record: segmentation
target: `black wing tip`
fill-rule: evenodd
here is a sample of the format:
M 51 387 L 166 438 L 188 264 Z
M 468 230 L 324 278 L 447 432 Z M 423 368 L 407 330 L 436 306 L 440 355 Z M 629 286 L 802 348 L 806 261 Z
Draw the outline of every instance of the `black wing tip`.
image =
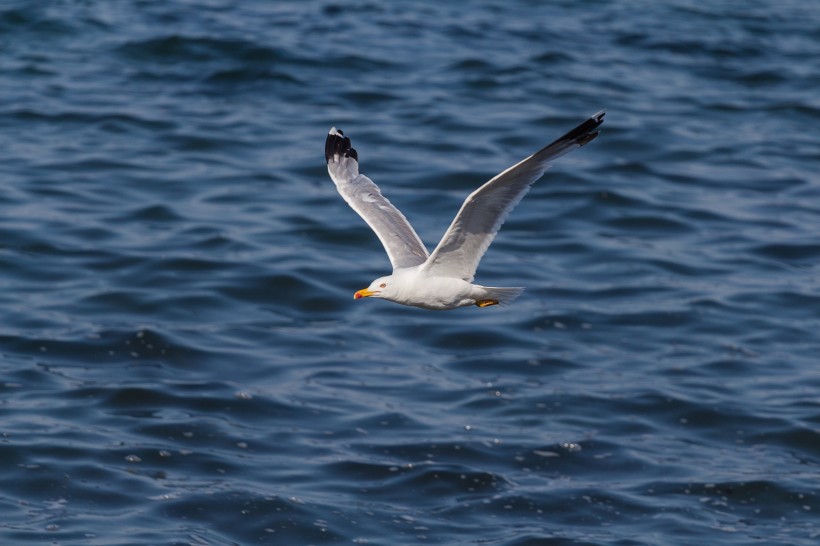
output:
M 595 130 L 603 123 L 606 110 L 601 110 L 573 129 L 555 141 L 555 143 L 571 143 L 583 146 L 593 140 L 599 135 L 599 131 Z
M 351 157 L 358 162 L 358 155 L 355 149 L 352 148 L 350 139 L 344 135 L 343 131 L 332 127 L 329 132 L 326 140 L 325 157 L 327 163 L 330 163 L 336 156 L 341 157 Z
M 593 128 L 597 128 L 603 123 L 606 110 L 600 110 L 600 111 L 591 116 L 589 120 L 594 124 Z M 589 133 L 586 137 L 582 137 L 579 141 L 579 146 L 582 146 L 586 144 L 597 137 L 601 133 L 597 130 Z
M 556 145 L 566 146 L 571 145 L 583 146 L 583 145 L 593 141 L 597 137 L 599 132 L 595 130 L 604 122 L 604 115 L 606 115 L 606 110 L 602 110 L 592 115 L 580 125 L 563 136 L 551 143 L 547 148 L 551 148 Z

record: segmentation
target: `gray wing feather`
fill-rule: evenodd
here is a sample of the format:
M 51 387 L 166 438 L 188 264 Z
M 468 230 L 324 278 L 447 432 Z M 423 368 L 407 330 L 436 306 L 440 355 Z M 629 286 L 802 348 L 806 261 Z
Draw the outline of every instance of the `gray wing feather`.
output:
M 602 123 L 605 111 L 598 112 L 580 125 L 534 154 L 497 175 L 468 196 L 446 233 L 425 264 L 424 269 L 433 275 L 459 278 L 472 282 L 477 267 L 482 257 L 510 212 L 529 190 L 532 184 L 542 176 L 553 160 L 593 140 L 598 134 L 597 127 Z
M 350 140 L 334 127 L 330 131 L 327 137 L 325 154 L 329 174 L 336 186 L 339 193 L 352 209 L 357 212 L 376 234 L 384 247 L 394 270 L 418 265 L 425 262 L 429 255 L 427 250 L 414 230 L 402 213 L 385 198 L 372 180 L 358 172 L 358 156 L 356 150 L 351 147 Z

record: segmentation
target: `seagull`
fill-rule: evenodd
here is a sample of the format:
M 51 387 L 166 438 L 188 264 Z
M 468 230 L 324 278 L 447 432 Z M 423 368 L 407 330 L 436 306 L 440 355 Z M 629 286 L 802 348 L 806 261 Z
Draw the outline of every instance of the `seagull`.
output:
M 479 262 L 509 213 L 525 195 L 535 181 L 541 178 L 553 160 L 592 141 L 599 133 L 596 129 L 602 124 L 605 111 L 601 111 L 542 149 L 492 178 L 468 196 L 436 248 L 430 254 L 403 214 L 383 196 L 377 185 L 368 177 L 359 173 L 358 153 L 351 145 L 350 139 L 334 127 L 330 129 L 326 141 L 325 155 L 329 174 L 341 196 L 375 233 L 384 247 L 393 268 L 392 274 L 376 279 L 366 288 L 355 292 L 354 299 L 369 297 L 379 298 L 405 305 L 434 310 L 447 310 L 467 306 L 485 307 L 509 303 L 523 292 L 523 287 L 488 287 L 472 283 Z

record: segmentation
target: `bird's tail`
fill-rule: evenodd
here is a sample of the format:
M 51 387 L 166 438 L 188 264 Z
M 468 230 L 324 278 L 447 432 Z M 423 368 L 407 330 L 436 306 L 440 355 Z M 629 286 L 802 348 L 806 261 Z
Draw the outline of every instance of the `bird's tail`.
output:
M 485 299 L 480 300 L 477 305 L 481 306 L 494 305 L 496 304 L 505 305 L 516 299 L 524 291 L 524 287 L 482 287 L 486 292 Z

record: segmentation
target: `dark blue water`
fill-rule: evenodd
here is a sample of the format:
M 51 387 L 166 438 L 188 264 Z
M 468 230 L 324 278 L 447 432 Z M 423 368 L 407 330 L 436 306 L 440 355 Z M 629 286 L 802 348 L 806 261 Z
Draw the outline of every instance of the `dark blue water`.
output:
M 530 2 L 286 2 L 210 0 L 6 1 L 0 7 L 0 538 L 1 544 L 120 545 L 314 545 L 816 544 L 820 536 L 820 132 L 820 11 L 812 1 Z M 515 210 L 479 268 L 477 283 L 528 288 L 512 306 L 435 313 L 351 296 L 390 267 L 377 239 L 335 192 L 322 159 L 326 132 L 334 124 L 353 137 L 363 169 L 406 214 L 429 246 L 435 245 L 468 192 L 603 107 L 609 111 L 599 139 L 560 161 Z

